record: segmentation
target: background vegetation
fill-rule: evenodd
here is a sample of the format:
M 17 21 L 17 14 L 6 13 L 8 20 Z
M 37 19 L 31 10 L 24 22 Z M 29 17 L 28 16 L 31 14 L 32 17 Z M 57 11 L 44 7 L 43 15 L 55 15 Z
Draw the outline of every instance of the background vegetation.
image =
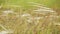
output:
M 0 24 L 1 24 L 5 27 L 8 29 L 6 30 L 11 29 L 15 32 L 12 34 L 60 34 L 60 25 L 54 25 L 53 22 L 56 23 L 54 22 L 58 23 L 59 22 L 60 24 L 60 3 L 59 5 L 60 1 L 60 0 L 0 0 L 0 6 L 1 4 L 2 8 L 0 8 Z M 25 14 L 23 13 L 28 13 L 32 15 L 32 17 L 38 16 L 38 14 L 35 14 L 33 11 L 33 9 L 36 9 L 36 7 L 28 6 L 30 5 L 26 2 L 34 2 L 44 5 L 49 8 L 54 9 L 52 10 L 56 11 L 57 15 L 58 13 L 59 18 L 53 19 L 52 17 L 53 21 L 50 21 L 49 17 L 48 19 L 49 15 L 46 19 L 44 16 L 47 16 L 45 15 L 41 15 L 45 18 L 42 18 L 44 19 L 38 20 L 39 21 L 38 24 L 38 25 L 33 24 L 37 22 L 38 21 L 37 20 L 32 22 L 33 23 L 29 23 L 25 20 L 29 19 L 27 17 L 21 18 L 21 16 L 17 18 L 15 17 L 18 15 L 14 14 L 16 13 L 20 15 Z M 1 16 L 3 11 L 5 10 L 9 9 L 7 10 L 11 9 L 9 10 L 14 10 L 14 13 L 13 14 L 8 14 L 8 16 Z M 3 30 L 0 26 L 0 31 L 2 31 Z M 20 6 L 18 7 L 17 7 L 15 6 Z M 19 7 L 21 6 L 23 7 Z M 29 11 L 30 11 L 30 12 L 29 13 Z M 39 14 L 39 16 L 40 16 L 40 15 Z

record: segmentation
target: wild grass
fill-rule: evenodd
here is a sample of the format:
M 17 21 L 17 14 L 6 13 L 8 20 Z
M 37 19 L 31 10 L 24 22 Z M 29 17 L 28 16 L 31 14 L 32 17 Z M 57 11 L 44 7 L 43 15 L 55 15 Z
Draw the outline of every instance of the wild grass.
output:
M 27 10 L 26 8 L 22 6 L 23 7 L 15 5 L 11 5 L 5 4 L 7 5 L 2 5 L 2 7 L 0 9 L 0 22 L 1 26 L 0 27 L 2 26 L 8 30 L 9 30 L 9 29 L 13 31 L 13 33 L 11 34 L 60 34 L 58 33 L 59 29 L 58 31 L 59 25 L 57 24 L 57 27 L 55 23 L 57 23 L 58 22 L 59 18 L 59 17 L 56 12 L 49 8 L 49 9 L 48 8 L 44 8 L 44 6 L 40 6 L 40 4 L 38 8 L 38 5 L 34 4 L 37 6 L 28 5 L 29 7 Z M 11 11 L 12 9 L 13 13 L 10 12 L 9 14 L 8 11 L 6 16 L 6 13 L 3 12 L 6 11 L 10 10 Z M 48 10 L 47 12 L 43 11 L 44 10 Z M 2 27 L 2 30 L 0 28 L 1 31 L 4 30 Z M 35 12 L 34 10 L 39 10 Z M 58 18 L 56 17 L 57 15 L 58 17 Z M 44 9 L 42 10 L 39 9 Z M 51 12 L 52 11 L 54 12 Z M 51 17 L 51 15 L 52 15 L 52 16 Z

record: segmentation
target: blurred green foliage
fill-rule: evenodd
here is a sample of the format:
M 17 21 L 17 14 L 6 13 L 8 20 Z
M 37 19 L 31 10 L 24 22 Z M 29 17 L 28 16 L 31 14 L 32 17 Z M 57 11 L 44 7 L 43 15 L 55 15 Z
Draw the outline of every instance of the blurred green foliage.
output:
M 9 4 L 15 4 L 19 5 L 20 4 L 26 4 L 26 2 L 35 2 L 47 5 L 48 6 L 49 6 L 55 3 L 57 1 L 55 0 L 5 0 L 5 1 Z M 0 3 L 4 3 L 4 0 L 1 0 L 0 1 Z
M 0 5 L 1 3 L 5 4 L 3 3 L 10 4 L 17 5 L 21 5 L 26 7 L 28 5 L 27 2 L 34 2 L 42 4 L 47 6 L 48 7 L 56 8 L 60 8 L 60 3 L 59 5 L 60 1 L 60 0 L 0 0 Z

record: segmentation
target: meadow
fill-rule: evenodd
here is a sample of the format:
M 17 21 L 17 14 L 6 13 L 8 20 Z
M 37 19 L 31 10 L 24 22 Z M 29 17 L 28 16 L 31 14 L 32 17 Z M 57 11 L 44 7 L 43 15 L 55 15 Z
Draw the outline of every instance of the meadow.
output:
M 56 1 L 56 0 L 51 1 L 53 0 L 43 0 L 45 1 L 39 0 L 7 0 L 3 1 L 5 0 L 0 0 L 0 34 L 60 34 L 60 19 L 59 10 L 58 12 L 56 8 L 60 9 L 59 8 L 58 6 L 60 5 L 56 5 L 56 7 L 52 5 L 54 5 Z

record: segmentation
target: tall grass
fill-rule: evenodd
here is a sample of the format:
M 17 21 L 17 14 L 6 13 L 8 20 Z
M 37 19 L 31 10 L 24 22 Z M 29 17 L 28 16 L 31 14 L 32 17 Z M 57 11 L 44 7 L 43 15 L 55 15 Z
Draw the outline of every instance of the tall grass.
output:
M 57 33 L 59 31 L 56 26 L 55 23 L 58 22 L 59 18 L 55 17 L 58 16 L 57 13 L 50 8 L 47 8 L 48 7 L 42 6 L 39 4 L 38 6 L 37 4 L 33 4 L 32 6 L 31 4 L 28 4 L 28 8 L 27 9 L 25 7 L 19 5 L 18 7 L 17 5 L 6 4 L 2 5 L 1 9 L 0 9 L 0 12 L 1 14 L 0 14 L 0 17 L 1 19 L 0 19 L 0 24 L 3 25 L 3 27 L 7 28 L 8 31 L 9 29 L 13 31 L 13 33 L 12 34 L 59 34 L 59 33 Z M 7 13 L 9 14 L 4 13 L 4 11 L 7 11 L 10 10 L 10 11 L 12 10 L 13 11 L 13 13 L 8 13 L 8 12 Z M 40 10 L 40 9 L 43 9 L 43 10 Z M 5 30 L 2 28 L 2 30 Z M 35 11 L 35 10 L 37 10 Z M 59 26 L 58 24 L 57 24 Z M 39 10 L 39 11 L 38 11 Z M 38 17 L 39 17 L 39 18 Z M 58 28 L 59 28 L 59 27 Z M 55 29 L 56 28 L 56 29 Z

